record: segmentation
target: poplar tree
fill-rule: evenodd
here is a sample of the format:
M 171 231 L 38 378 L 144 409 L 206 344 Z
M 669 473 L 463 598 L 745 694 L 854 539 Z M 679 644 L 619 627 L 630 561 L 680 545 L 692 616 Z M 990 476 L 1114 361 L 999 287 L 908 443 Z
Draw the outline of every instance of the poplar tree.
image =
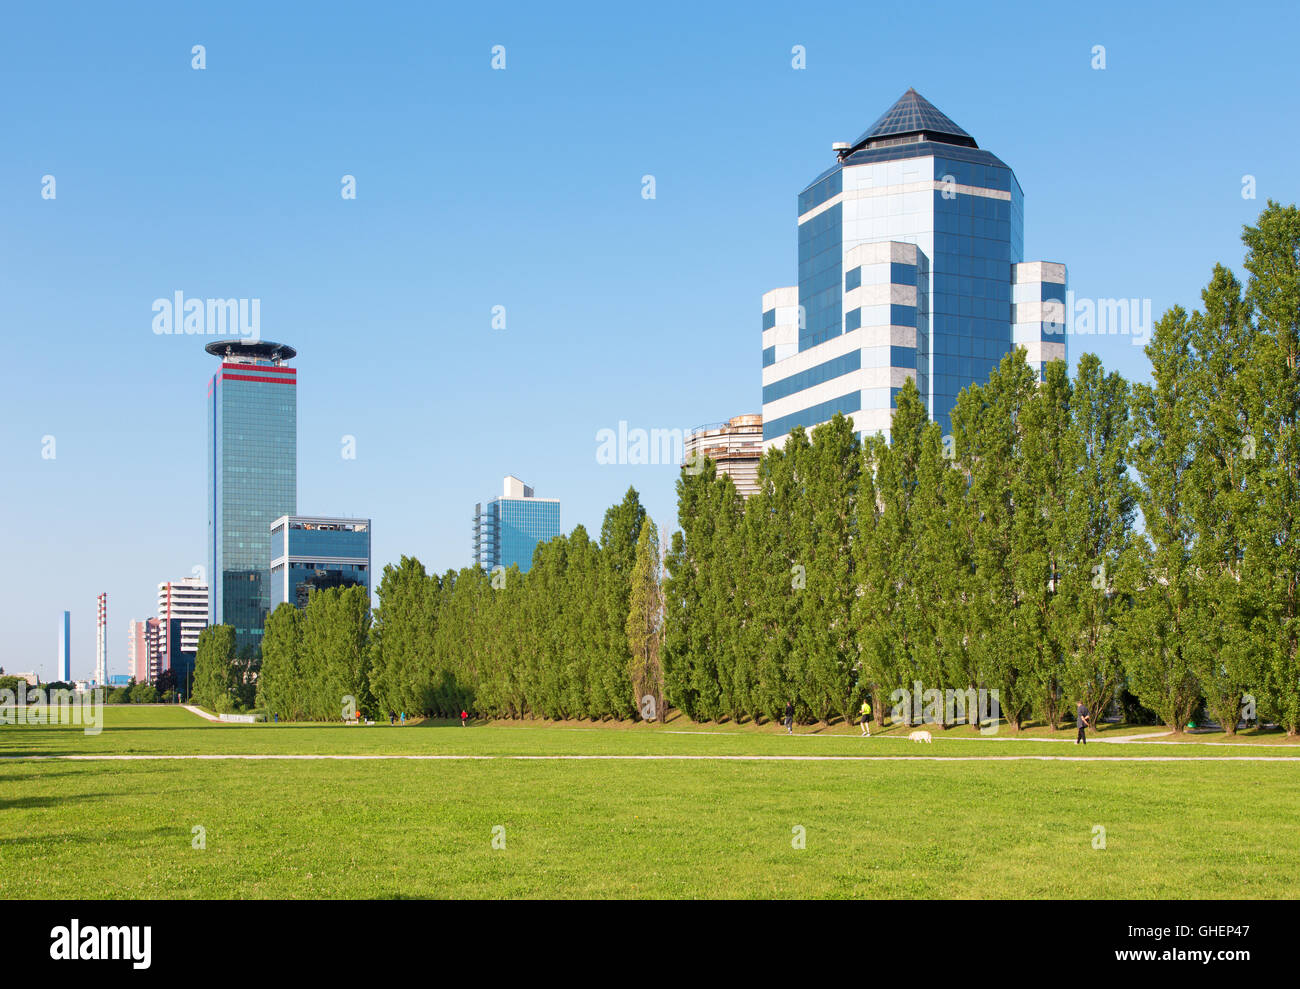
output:
M 928 419 L 914 380 L 909 377 L 897 395 L 889 440 L 879 435 L 870 441 L 864 454 L 864 470 L 873 473 L 875 501 L 858 499 L 858 526 L 866 541 L 860 551 L 856 575 L 860 591 L 852 607 L 860 654 L 860 678 L 871 684 L 877 701 L 873 706 L 882 720 L 885 703 L 896 689 L 910 690 L 917 671 L 914 655 L 917 645 L 916 560 L 918 541 L 921 537 L 912 508 L 917 489 L 922 438 Z
M 633 714 L 631 699 L 632 691 L 627 672 L 630 661 L 626 632 L 626 619 L 637 542 L 646 514 L 635 489 L 630 487 L 621 503 L 608 509 L 602 522 L 597 604 L 601 617 L 600 641 L 590 680 L 594 703 L 615 718 L 627 718 Z
M 1063 654 L 1058 623 L 1066 506 L 1078 459 L 1069 432 L 1072 390 L 1063 361 L 1047 363 L 1037 389 L 1029 396 L 1023 409 L 1024 433 L 1013 471 L 1012 579 L 1018 601 L 1020 634 L 1025 638 L 1028 669 L 1045 722 L 1053 728 L 1059 727 L 1062 701 Z
M 740 540 L 740 598 L 745 609 L 741 648 L 746 661 L 748 692 L 746 703 L 748 716 L 755 721 L 777 719 L 790 695 L 791 687 L 787 665 L 791 638 L 790 625 L 794 606 L 792 585 L 803 582 L 789 559 L 789 534 L 778 521 L 778 506 L 786 503 L 792 478 L 784 452 L 777 447 L 764 452 L 758 468 L 758 491 L 746 501 Z
M 236 640 L 233 625 L 210 625 L 201 630 L 197 646 L 192 698 L 195 703 L 217 712 L 230 712 L 233 708 L 231 693 L 234 688 L 234 662 L 236 651 Z
M 958 460 L 969 479 L 970 512 L 979 520 L 974 529 L 971 622 L 973 656 L 982 681 L 999 690 L 1001 709 L 1017 732 L 1038 698 L 1036 623 L 1032 608 L 1021 608 L 1023 587 L 1017 587 L 1016 533 L 1025 525 L 1016 513 L 1034 511 L 1015 500 L 1016 475 L 1022 468 L 1029 404 L 1037 386 L 1034 375 L 1027 365 L 1023 349 L 1017 348 L 1003 359 L 986 384 L 969 387 L 959 394 L 952 416 Z
M 374 612 L 371 633 L 371 661 L 370 688 L 382 711 L 414 713 L 422 709 L 423 693 L 431 672 L 433 635 L 436 625 L 440 585 L 438 576 L 428 574 L 419 560 L 403 555 L 397 565 L 385 565 L 377 591 L 378 605 Z
M 257 706 L 285 721 L 302 720 L 306 714 L 303 692 L 305 677 L 300 665 L 301 641 L 301 613 L 290 603 L 282 602 L 267 616 L 262 639 L 262 666 L 257 682 Z
M 1245 695 L 1260 686 L 1263 646 L 1256 627 L 1259 583 L 1246 572 L 1248 531 L 1261 506 L 1257 500 L 1263 493 L 1257 484 L 1253 413 L 1260 412 L 1258 341 L 1240 283 L 1226 267 L 1216 265 L 1209 285 L 1202 292 L 1203 311 L 1193 313 L 1188 323 L 1194 360 L 1192 371 L 1193 456 L 1188 471 L 1188 511 L 1193 531 L 1192 559 L 1194 570 L 1191 599 L 1196 616 L 1196 632 L 1186 645 L 1209 713 L 1229 735 L 1235 734 Z
M 803 486 L 803 473 L 810 444 L 804 428 L 795 426 L 782 449 L 767 451 L 759 468 L 766 496 L 754 506 L 756 531 L 748 531 L 746 541 L 754 540 L 754 554 L 749 558 L 759 580 L 751 593 L 765 630 L 756 663 L 757 704 L 764 718 L 778 721 L 788 700 L 794 703 L 797 720 L 804 720 L 807 711 L 801 690 L 806 659 L 797 649 L 800 597 L 808 587 L 808 507 Z
M 1145 527 L 1145 545 L 1141 547 L 1142 573 L 1135 591 L 1133 608 L 1124 616 L 1123 632 L 1129 687 L 1143 705 L 1153 710 L 1172 731 L 1181 732 L 1199 703 L 1200 691 L 1188 645 L 1197 632 L 1191 555 L 1193 535 L 1188 505 L 1194 434 L 1193 404 L 1193 361 L 1187 312 L 1177 305 L 1158 320 L 1145 351 L 1152 364 L 1153 383 L 1133 386 L 1135 438 L 1130 458 L 1143 484 L 1138 497 Z
M 861 447 L 850 420 L 839 412 L 829 421 L 814 429 L 811 446 L 801 448 L 802 463 L 798 471 L 799 492 L 796 534 L 800 537 L 796 559 L 804 568 L 802 589 L 797 592 L 793 650 L 799 658 L 800 692 L 812 715 L 826 724 L 838 715 L 848 722 L 853 716 L 853 701 L 857 679 L 858 651 L 851 618 L 856 586 L 853 576 L 852 540 L 856 528 L 855 503 L 861 464 Z
M 626 633 L 630 657 L 628 675 L 632 690 L 632 705 L 642 716 L 662 720 L 664 713 L 664 680 L 661 659 L 663 604 L 660 552 L 657 528 L 652 520 L 645 519 L 638 535 L 635 560 L 630 582 L 629 605 L 626 623 Z
M 1300 730 L 1300 213 L 1294 204 L 1285 207 L 1270 200 L 1254 227 L 1246 227 L 1242 237 L 1247 249 L 1245 265 L 1250 277 L 1246 295 L 1254 310 L 1259 349 L 1258 376 L 1260 393 L 1254 415 L 1258 481 L 1257 513 L 1248 538 L 1251 548 L 1250 578 L 1259 588 L 1264 615 L 1263 674 L 1265 701 L 1269 713 L 1293 736 Z
M 1057 593 L 1054 625 L 1063 655 L 1062 678 L 1066 700 L 1082 701 L 1097 719 L 1111 703 L 1123 680 L 1123 662 L 1116 631 L 1139 580 L 1135 536 L 1137 494 L 1127 461 L 1133 437 L 1129 384 L 1117 373 L 1107 373 L 1096 355 L 1086 353 L 1080 357 L 1073 386 L 1063 466 L 1068 470 L 1055 540 Z

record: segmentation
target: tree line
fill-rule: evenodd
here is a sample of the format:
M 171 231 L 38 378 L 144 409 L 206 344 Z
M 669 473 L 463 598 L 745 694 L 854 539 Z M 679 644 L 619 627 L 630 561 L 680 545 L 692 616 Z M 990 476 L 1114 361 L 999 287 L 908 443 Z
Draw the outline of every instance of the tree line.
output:
M 658 662 L 658 535 L 634 489 L 606 512 L 598 542 L 581 527 L 537 546 L 527 574 L 516 566 L 487 573 L 476 566 L 432 575 L 412 556 L 385 567 L 377 591 L 378 604 L 371 615 L 364 587 L 314 590 L 302 611 L 286 603 L 275 608 L 265 623 L 259 667 L 254 673 L 236 663 L 234 631 L 227 626 L 211 626 L 200 639 L 194 683 L 195 702 L 221 710 L 258 708 L 281 720 L 337 720 L 345 710 L 381 717 L 391 714 L 454 716 L 464 709 L 488 717 L 629 718 L 639 714 L 638 689 L 663 702 Z M 637 628 L 629 629 L 629 615 L 639 615 Z M 639 572 L 641 585 L 635 594 L 632 581 Z
M 1273 203 L 1245 233 L 1247 284 L 1217 265 L 1196 312 L 1174 307 L 1161 318 L 1146 349 L 1154 380 L 1133 386 L 1085 353 L 1072 381 L 1063 362 L 1048 364 L 1039 379 L 1016 348 L 988 378 L 959 394 L 947 433 L 930 420 L 911 380 L 898 394 L 891 435 L 860 441 L 843 415 L 807 434 L 800 428 L 760 462 L 759 493 L 742 502 L 729 478 L 707 467 L 678 480 L 679 524 L 667 562 L 665 669 L 668 699 L 694 718 L 774 718 L 791 697 L 803 719 L 851 718 L 862 698 L 872 698 L 878 719 L 895 689 L 997 689 L 1003 716 L 1016 728 L 1034 717 L 1058 726 L 1075 700 L 1099 714 L 1126 690 L 1176 731 L 1203 706 L 1231 734 L 1243 714 L 1274 720 L 1294 735 L 1300 722 L 1300 543 L 1300 346 L 1300 213 Z
M 598 542 L 582 528 L 537 546 L 530 570 L 429 572 L 413 557 L 385 567 L 372 617 L 361 588 L 317 590 L 302 612 L 284 604 L 267 618 L 259 673 L 235 659 L 233 630 L 209 629 L 200 644 L 193 691 L 198 703 L 258 705 L 284 719 L 336 719 L 344 695 L 366 712 L 564 718 L 646 718 L 672 704 L 694 719 L 775 720 L 792 700 L 799 721 L 849 719 L 870 698 L 878 721 L 898 689 L 997 689 L 1002 716 L 1016 729 L 1032 719 L 1059 726 L 1080 700 L 1097 715 L 1121 697 L 1178 731 L 1203 706 L 1230 733 L 1244 711 L 1298 732 L 1300 704 L 1300 212 L 1273 202 L 1244 233 L 1246 282 L 1217 265 L 1195 312 L 1176 306 L 1160 318 L 1146 347 L 1153 381 L 1131 385 L 1090 353 L 1079 358 L 1073 379 L 1061 361 L 1036 374 L 1017 347 L 988 378 L 960 393 L 946 429 L 931 420 L 911 380 L 897 395 L 890 436 L 861 439 L 841 414 L 809 433 L 799 427 L 760 460 L 758 493 L 745 500 L 710 461 L 685 466 L 677 482 L 678 524 L 660 568 L 658 534 L 633 491 L 606 513 Z

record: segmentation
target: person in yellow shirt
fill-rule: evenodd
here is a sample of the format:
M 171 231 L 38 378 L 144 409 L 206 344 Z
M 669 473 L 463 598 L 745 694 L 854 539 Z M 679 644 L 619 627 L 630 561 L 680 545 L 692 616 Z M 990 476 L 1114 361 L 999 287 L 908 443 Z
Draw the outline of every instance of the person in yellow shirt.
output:
M 871 712 L 871 706 L 868 700 L 864 699 L 860 709 L 861 717 L 862 735 L 870 738 L 870 731 L 869 724 Z

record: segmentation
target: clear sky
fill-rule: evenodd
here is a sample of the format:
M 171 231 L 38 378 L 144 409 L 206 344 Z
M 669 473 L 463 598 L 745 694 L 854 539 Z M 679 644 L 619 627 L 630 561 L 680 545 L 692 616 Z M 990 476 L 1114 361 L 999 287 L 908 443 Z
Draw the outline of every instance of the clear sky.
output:
M 524 4 L 82 4 L 6 5 L 0 17 L 0 321 L 7 347 L 0 392 L 2 666 L 53 677 L 59 613 L 71 610 L 74 676 L 93 671 L 95 594 L 109 592 L 109 672 L 126 672 L 127 621 L 155 614 L 156 584 L 205 564 L 204 397 L 215 362 L 201 348 L 212 339 L 152 332 L 155 298 L 259 298 L 262 337 L 298 348 L 298 512 L 373 517 L 375 567 L 408 553 L 438 572 L 468 565 L 473 504 L 496 495 L 507 472 L 562 501 L 562 525 L 598 531 L 603 512 L 633 484 L 662 528 L 675 522 L 674 466 L 598 464 L 596 434 L 601 428 L 682 428 L 760 409 L 760 293 L 796 282 L 796 193 L 833 162 L 831 142 L 854 139 L 911 85 L 1013 168 L 1025 193 L 1025 258 L 1064 261 L 1077 296 L 1151 298 L 1155 316 L 1177 301 L 1192 307 L 1216 260 L 1240 269 L 1240 230 L 1271 198 L 1297 200 L 1297 16 L 1295 4 L 1140 4 Z M 1125 337 L 1081 341 L 1131 378 L 1146 375 L 1146 357 Z M 341 198 L 342 176 L 356 177 L 356 200 Z M 205 45 L 206 69 L 192 69 L 192 46 Z M 1257 200 L 1242 199 L 1244 175 L 1255 176 Z M 505 70 L 491 68 L 494 45 L 505 46 Z M 655 176 L 655 199 L 642 198 L 643 175 Z M 506 328 L 492 328 L 493 306 L 505 306 Z M 42 198 L 44 175 L 55 177 L 55 199 Z M 793 68 L 794 46 L 804 46 L 806 69 Z M 355 437 L 355 460 L 342 457 L 345 436 Z

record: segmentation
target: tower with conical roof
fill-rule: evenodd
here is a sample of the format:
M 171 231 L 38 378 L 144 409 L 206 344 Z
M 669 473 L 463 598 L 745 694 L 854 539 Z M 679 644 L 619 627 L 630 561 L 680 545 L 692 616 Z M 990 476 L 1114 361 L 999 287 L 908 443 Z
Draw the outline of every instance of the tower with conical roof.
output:
M 763 295 L 762 364 L 764 447 L 780 445 L 797 424 L 809 430 L 840 412 L 850 415 L 859 434 L 889 433 L 895 399 L 907 378 L 914 378 L 932 418 L 949 428 L 949 414 L 961 388 L 983 381 L 1012 346 L 1025 346 L 1029 362 L 1040 372 L 1048 361 L 1065 358 L 1064 318 L 1066 274 L 1064 264 L 1023 260 L 1023 194 L 1012 169 L 911 87 L 853 142 L 835 143 L 836 161 L 798 196 L 798 283 Z

